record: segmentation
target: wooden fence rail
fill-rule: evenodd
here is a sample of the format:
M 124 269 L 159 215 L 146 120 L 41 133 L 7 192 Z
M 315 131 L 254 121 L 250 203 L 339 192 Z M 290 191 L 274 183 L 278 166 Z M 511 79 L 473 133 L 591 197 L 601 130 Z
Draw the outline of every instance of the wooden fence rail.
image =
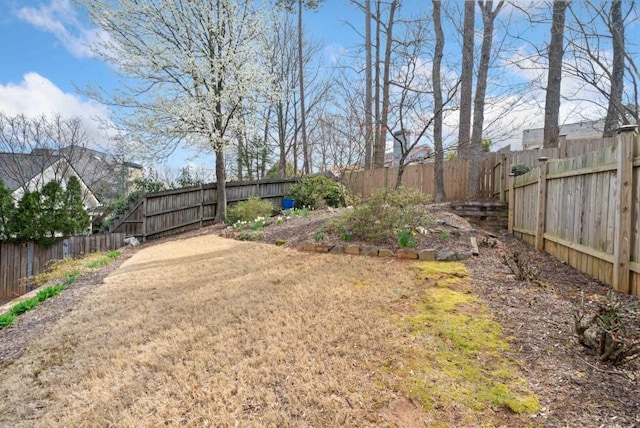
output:
M 32 242 L 26 243 L 18 243 L 4 242 L 0 243 L 0 299 L 11 299 L 31 291 L 30 277 L 43 273 L 50 262 L 68 257 L 77 257 L 81 255 L 95 252 L 115 250 L 124 246 L 125 233 L 108 234 L 83 236 L 76 236 L 60 240 L 48 247 L 40 246 Z
M 614 144 L 573 158 L 552 160 L 540 158 L 538 167 L 524 175 L 511 179 L 508 194 L 510 205 L 509 229 L 517 236 L 576 268 L 612 286 L 615 291 L 640 295 L 640 144 L 637 134 L 631 129 L 622 129 Z
M 145 194 L 125 213 L 115 222 L 110 231 L 124 233 L 128 236 L 135 236 L 140 238 L 144 241 L 171 235 L 213 224 L 216 212 L 217 198 L 217 184 L 212 184 L 183 188 Z M 228 203 L 232 204 L 255 196 L 272 201 L 275 206 L 279 206 L 282 200 L 288 193 L 290 186 L 299 181 L 299 177 L 288 179 L 272 179 L 253 181 L 226 183 Z

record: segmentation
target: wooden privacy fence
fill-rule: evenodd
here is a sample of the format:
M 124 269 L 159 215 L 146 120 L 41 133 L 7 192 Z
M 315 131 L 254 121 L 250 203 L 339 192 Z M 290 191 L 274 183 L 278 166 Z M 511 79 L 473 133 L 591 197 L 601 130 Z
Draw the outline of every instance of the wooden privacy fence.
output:
M 524 175 L 512 178 L 507 193 L 509 201 L 509 230 L 517 236 L 576 268 L 612 286 L 615 291 L 640 295 L 640 143 L 634 127 L 622 128 L 613 145 L 569 159 L 553 160 L 540 159 L 538 167 Z
M 115 250 L 124 246 L 124 233 L 83 236 L 76 236 L 60 240 L 48 247 L 43 247 L 32 242 L 26 243 L 18 243 L 4 242 L 0 243 L 0 299 L 11 299 L 31 291 L 30 277 L 44 272 L 50 262 L 68 257 L 74 258 L 86 253 Z
M 398 171 L 398 167 L 390 167 L 367 170 L 354 171 L 345 173 L 342 180 L 343 184 L 353 193 L 368 198 L 376 189 L 385 188 L 391 188 L 395 187 Z M 445 193 L 448 200 L 453 201 L 462 201 L 466 198 L 469 170 L 469 165 L 467 160 L 456 159 L 444 162 L 443 170 Z M 424 164 L 410 165 L 405 168 L 402 181 L 402 186 L 420 189 L 424 194 L 435 195 L 435 170 L 433 162 Z M 481 166 L 481 179 L 480 190 L 482 198 L 492 198 L 494 186 L 493 181 L 493 169 L 495 162 L 495 153 L 490 153 L 484 156 Z
M 136 236 L 145 241 L 175 234 L 213 224 L 216 212 L 217 196 L 217 187 L 216 183 L 205 185 L 144 194 L 126 213 L 117 219 L 110 231 L 123 233 L 129 236 Z M 245 200 L 252 196 L 258 196 L 263 199 L 271 200 L 275 206 L 279 206 L 282 200 L 288 193 L 290 186 L 299 181 L 299 177 L 288 179 L 272 179 L 252 181 L 226 183 L 227 202 L 232 203 Z
M 539 157 L 546 157 L 549 159 L 563 159 L 575 157 L 589 152 L 596 151 L 614 145 L 614 138 L 579 139 L 569 140 L 561 138 L 557 148 L 532 150 L 511 151 L 509 146 L 499 150 L 495 154 L 495 161 L 492 172 L 494 188 L 491 196 L 498 198 L 503 202 L 507 201 L 508 180 L 513 165 L 521 164 L 533 167 L 537 167 Z

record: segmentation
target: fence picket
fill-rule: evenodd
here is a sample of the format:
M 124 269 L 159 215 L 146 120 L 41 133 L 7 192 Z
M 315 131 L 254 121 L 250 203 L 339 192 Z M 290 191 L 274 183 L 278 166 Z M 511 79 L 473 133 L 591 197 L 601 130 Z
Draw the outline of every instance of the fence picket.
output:
M 60 240 L 48 247 L 42 247 L 32 242 L 26 243 L 20 243 L 4 242 L 0 243 L 0 299 L 15 298 L 29 291 L 29 278 L 44 272 L 48 267 L 50 262 L 67 257 L 79 257 L 86 253 L 88 248 L 93 247 L 99 251 L 116 250 L 124 245 L 125 233 L 85 236 L 76 236 Z M 85 243 L 90 241 L 94 244 L 89 246 Z

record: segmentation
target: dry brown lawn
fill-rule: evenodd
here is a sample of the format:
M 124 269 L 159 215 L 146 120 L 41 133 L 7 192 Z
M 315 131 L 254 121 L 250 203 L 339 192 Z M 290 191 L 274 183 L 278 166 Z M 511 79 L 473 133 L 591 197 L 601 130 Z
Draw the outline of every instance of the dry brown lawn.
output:
M 403 351 L 394 347 L 394 339 L 405 334 L 386 314 L 390 302 L 398 298 L 388 290 L 414 284 L 416 273 L 394 260 L 307 254 L 262 244 L 244 243 L 209 235 L 164 243 L 144 249 L 125 262 L 44 337 L 32 344 L 20 358 L 4 369 L 0 385 L 0 425 L 5 426 L 297 426 L 378 426 L 420 419 L 418 408 L 403 410 L 400 416 L 389 406 L 397 396 L 397 378 L 380 370 L 386 360 Z

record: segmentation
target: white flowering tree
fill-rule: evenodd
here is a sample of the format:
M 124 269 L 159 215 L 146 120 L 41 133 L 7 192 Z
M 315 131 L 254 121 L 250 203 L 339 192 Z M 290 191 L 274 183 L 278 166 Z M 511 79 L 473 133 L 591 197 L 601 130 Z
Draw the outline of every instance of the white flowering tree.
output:
M 92 98 L 113 107 L 113 120 L 117 127 L 126 132 L 129 140 L 141 145 L 146 152 L 158 156 L 169 155 L 180 142 L 215 154 L 216 162 L 217 196 L 216 221 L 224 221 L 226 217 L 226 202 L 224 150 L 241 124 L 242 105 L 248 102 L 258 102 L 266 96 L 269 80 L 264 65 L 264 33 L 270 26 L 264 24 L 270 13 L 256 9 L 256 2 L 248 0 L 79 0 L 84 4 L 92 20 L 102 31 L 103 36 L 94 50 L 99 58 L 113 65 L 114 70 L 122 76 L 121 87 L 112 91 L 91 87 L 87 92 Z

